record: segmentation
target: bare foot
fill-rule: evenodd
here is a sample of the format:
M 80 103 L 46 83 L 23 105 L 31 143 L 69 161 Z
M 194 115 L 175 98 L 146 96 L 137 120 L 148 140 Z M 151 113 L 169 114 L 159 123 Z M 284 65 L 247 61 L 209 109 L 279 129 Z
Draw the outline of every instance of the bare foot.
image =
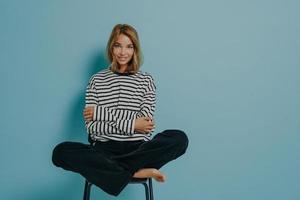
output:
M 145 169 L 141 169 L 134 174 L 133 177 L 136 178 L 153 178 L 157 181 L 160 182 L 164 182 L 166 180 L 166 176 L 161 172 L 158 170 L 154 168 L 143 168 Z

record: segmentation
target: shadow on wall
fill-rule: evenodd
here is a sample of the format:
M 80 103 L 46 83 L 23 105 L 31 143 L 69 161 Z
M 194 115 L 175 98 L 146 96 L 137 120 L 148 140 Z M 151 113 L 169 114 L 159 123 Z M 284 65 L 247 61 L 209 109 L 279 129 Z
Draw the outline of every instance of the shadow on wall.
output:
M 87 67 L 84 68 L 84 85 L 82 90 L 77 89 L 81 91 L 75 96 L 73 101 L 70 105 L 70 107 L 66 108 L 67 116 L 64 123 L 65 125 L 62 131 L 60 131 L 62 135 L 59 140 L 60 142 L 67 141 L 77 141 L 87 143 L 88 136 L 86 132 L 84 124 L 84 120 L 82 114 L 85 104 L 85 89 L 88 83 L 91 76 L 99 71 L 108 67 L 108 63 L 105 58 L 104 50 L 97 51 L 91 58 L 90 62 Z M 53 144 L 53 147 L 47 156 L 49 156 L 50 160 L 49 163 L 53 166 L 53 170 L 56 173 L 62 173 L 57 176 L 65 176 L 61 179 L 54 183 L 49 183 L 45 180 L 37 184 L 37 187 L 31 190 L 28 194 L 22 195 L 22 200 L 35 200 L 72 199 L 82 199 L 85 179 L 78 174 L 67 174 L 72 173 L 56 167 L 52 164 L 51 157 L 53 148 L 58 144 Z M 107 200 L 112 198 L 103 192 L 103 196 L 102 193 L 100 199 Z M 20 195 L 14 194 L 12 199 L 20 199 Z
M 92 56 L 91 61 L 85 69 L 83 75 L 85 76 L 84 79 L 84 85 L 83 85 L 81 90 L 77 90 L 80 92 L 75 97 L 69 108 L 68 112 L 69 114 L 67 118 L 65 123 L 64 130 L 62 130 L 62 136 L 63 136 L 62 140 L 72 141 L 87 142 L 88 135 L 87 135 L 84 124 L 84 119 L 82 114 L 85 106 L 85 90 L 88 83 L 92 75 L 108 67 L 109 63 L 106 60 L 105 56 L 105 52 L 106 51 L 102 50 L 97 52 Z

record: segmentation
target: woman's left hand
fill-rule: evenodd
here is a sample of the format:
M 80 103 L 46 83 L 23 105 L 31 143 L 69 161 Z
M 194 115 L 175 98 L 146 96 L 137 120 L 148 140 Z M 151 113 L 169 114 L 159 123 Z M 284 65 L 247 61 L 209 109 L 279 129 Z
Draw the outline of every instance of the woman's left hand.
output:
M 90 107 L 86 107 L 84 110 L 83 114 L 85 121 L 89 122 L 90 121 L 93 119 L 94 111 L 94 107 L 88 106 Z

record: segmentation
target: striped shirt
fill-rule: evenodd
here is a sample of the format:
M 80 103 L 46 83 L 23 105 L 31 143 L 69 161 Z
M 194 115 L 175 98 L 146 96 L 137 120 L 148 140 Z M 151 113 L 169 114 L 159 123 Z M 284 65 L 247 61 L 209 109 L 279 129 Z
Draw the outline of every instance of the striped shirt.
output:
M 147 73 L 139 71 L 134 74 L 124 74 L 112 72 L 109 67 L 93 75 L 90 80 L 87 86 L 85 99 L 86 103 L 86 106 L 94 106 L 94 115 L 92 120 L 85 123 L 87 131 L 93 141 L 106 141 L 110 140 L 125 141 L 133 141 L 142 140 L 147 141 L 151 139 L 152 132 L 147 134 L 139 133 L 134 130 L 135 119 L 141 117 L 149 117 L 153 118 L 155 107 L 155 92 L 156 88 L 152 76 Z

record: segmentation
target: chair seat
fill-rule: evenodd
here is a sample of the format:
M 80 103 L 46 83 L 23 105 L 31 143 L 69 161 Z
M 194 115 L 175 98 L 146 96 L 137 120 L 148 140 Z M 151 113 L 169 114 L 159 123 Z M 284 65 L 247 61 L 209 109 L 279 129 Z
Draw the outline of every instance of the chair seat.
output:
M 149 181 L 148 180 L 148 178 L 132 178 L 130 181 L 130 183 L 135 183 L 136 182 L 137 183 L 141 183 Z

